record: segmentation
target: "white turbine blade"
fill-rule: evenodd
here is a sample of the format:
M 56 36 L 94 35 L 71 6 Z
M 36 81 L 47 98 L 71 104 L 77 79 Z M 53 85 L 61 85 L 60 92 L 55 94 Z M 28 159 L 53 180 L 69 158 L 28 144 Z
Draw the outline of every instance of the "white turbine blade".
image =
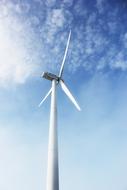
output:
M 46 99 L 51 93 L 52 92 L 52 88 L 51 88 L 43 99 L 38 106 L 40 107 Z
M 66 47 L 63 59 L 60 70 L 59 75 L 59 77 L 61 77 L 63 72 L 64 65 L 67 54 L 70 41 L 71 34 L 71 30 L 70 30 L 68 38 Z
M 65 93 L 76 107 L 80 112 L 81 110 L 81 109 L 73 96 L 67 87 L 62 80 L 60 80 L 60 84 L 62 88 Z

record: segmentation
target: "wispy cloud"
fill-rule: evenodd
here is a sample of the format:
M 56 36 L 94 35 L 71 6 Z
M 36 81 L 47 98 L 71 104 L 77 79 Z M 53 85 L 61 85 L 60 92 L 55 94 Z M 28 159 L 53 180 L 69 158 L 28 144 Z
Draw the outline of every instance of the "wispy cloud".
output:
M 18 2 L 14 4 L 12 1 L 3 1 L 0 5 L 0 11 L 1 24 L 0 37 L 1 43 L 0 48 L 2 53 L 0 57 L 1 71 L 1 84 L 17 83 L 22 83 L 36 72 L 40 72 L 40 66 L 43 65 L 42 68 L 45 66 L 52 70 L 56 70 L 60 66 L 66 43 L 68 33 L 70 28 L 72 29 L 72 35 L 69 53 L 69 59 L 70 59 L 68 67 L 71 71 L 75 71 L 79 66 L 87 70 L 101 70 L 108 66 L 111 69 L 117 69 L 126 70 L 125 51 L 126 53 L 126 32 L 121 24 L 122 20 L 126 18 L 126 13 L 120 14 L 121 9 L 117 5 L 112 8 L 109 1 L 102 0 L 98 0 L 93 4 L 89 3 L 87 6 L 84 1 L 80 0 L 75 2 L 66 0 L 62 1 L 61 3 L 55 0 L 48 0 L 44 2 L 38 0 L 34 0 L 31 5 L 28 1 L 20 3 Z M 8 32 L 10 36 L 7 37 Z M 121 33 L 123 37 L 122 39 L 120 33 Z M 109 55 L 111 55 L 109 60 Z
M 96 6 L 98 10 L 99 13 L 103 13 L 104 11 L 105 5 L 103 4 L 107 1 L 103 0 L 96 0 Z
M 31 29 L 30 26 L 24 24 L 18 19 L 19 18 L 14 16 L 14 12 L 12 12 L 12 10 L 7 9 L 6 16 L 0 19 L 0 68 L 1 66 L 0 73 L 0 86 L 6 86 L 16 84 L 20 84 L 25 82 L 27 78 L 28 78 L 36 73 L 39 67 L 39 64 L 36 64 L 38 58 L 36 57 L 37 53 L 32 54 L 31 50 L 33 45 L 35 44 L 31 42 L 35 40 L 35 39 Z M 19 12 L 19 6 L 17 9 L 17 4 L 14 9 Z M 27 38 L 28 32 L 31 32 L 28 37 Z M 20 12 L 21 14 L 21 9 Z

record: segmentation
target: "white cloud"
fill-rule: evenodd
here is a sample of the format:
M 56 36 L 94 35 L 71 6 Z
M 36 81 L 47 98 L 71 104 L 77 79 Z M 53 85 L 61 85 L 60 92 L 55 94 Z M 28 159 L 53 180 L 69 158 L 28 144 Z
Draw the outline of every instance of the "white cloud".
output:
M 14 4 L 12 1 L 4 3 L 6 2 L 0 4 L 0 9 L 2 10 L 0 13 L 0 52 L 0 86 L 5 87 L 16 84 L 21 84 L 31 77 L 36 75 L 38 72 L 38 76 L 41 72 L 40 67 L 40 62 L 43 69 L 44 65 L 44 58 L 42 61 L 42 57 L 44 57 L 42 53 L 43 52 L 42 45 L 40 42 L 40 38 L 34 30 L 34 27 L 39 25 L 40 21 L 40 20 L 39 16 L 35 15 L 31 16 L 25 16 L 24 13 L 26 14 L 30 9 L 30 5 L 26 3 L 20 4 Z M 22 16 L 22 17 L 15 14 L 18 11 Z M 19 11 L 20 8 L 23 9 Z M 5 16 L 3 18 L 3 15 L 7 15 Z M 6 6 L 6 10 L 5 12 L 5 8 Z M 42 15 L 41 13 L 41 17 L 42 19 Z
M 125 34 L 121 36 L 121 40 L 125 48 L 127 48 L 127 33 L 125 33 Z
M 20 14 L 29 12 L 30 8 L 31 7 L 29 3 L 25 3 L 21 2 L 17 4 L 16 3 L 15 8 L 16 12 L 20 13 Z
M 51 7 L 55 5 L 56 1 L 57 0 L 46 0 L 46 5 L 49 7 Z
M 114 55 L 114 61 L 111 62 L 111 67 L 113 67 L 113 69 L 120 69 L 124 71 L 127 69 L 127 62 L 123 51 L 121 51 L 116 55 Z
M 50 20 L 51 18 L 51 24 L 52 24 L 58 27 L 62 27 L 65 21 L 64 15 L 62 9 L 53 9 L 51 16 Z
M 47 21 L 46 19 L 46 24 L 47 24 L 49 28 L 49 32 L 51 27 L 52 28 L 56 29 L 57 33 L 59 30 L 60 29 L 62 29 L 66 27 L 67 24 L 69 26 L 71 24 L 72 20 L 72 14 L 68 11 L 61 8 L 62 9 L 53 9 L 48 12 Z
M 99 12 L 99 13 L 103 13 L 105 9 L 104 2 L 105 4 L 105 0 L 96 0 L 96 6 Z
M 118 7 L 106 15 L 106 24 L 105 19 L 101 18 L 95 10 L 91 15 L 82 0 L 75 2 L 72 12 L 68 7 L 72 5 L 73 1 L 64 0 L 60 5 L 56 0 L 47 0 L 45 4 L 37 0 L 33 2 L 40 7 L 37 14 L 36 11 L 31 14 L 27 14 L 34 8 L 28 3 L 19 3 L 15 4 L 11 1 L 7 3 L 6 7 L 4 2 L 0 6 L 1 12 L 1 16 L 8 15 L 7 18 L 2 19 L 1 24 L 0 38 L 1 42 L 0 44 L 1 54 L 0 58 L 1 70 L 1 84 L 8 83 L 24 83 L 34 72 L 38 70 L 39 65 L 41 62 L 48 67 L 52 69 L 58 67 L 61 61 L 69 29 L 72 28 L 72 35 L 69 55 L 71 60 L 69 67 L 71 71 L 76 71 L 77 67 L 83 66 L 87 70 L 96 69 L 98 70 L 103 68 L 108 65 L 112 69 L 120 68 L 124 71 L 126 69 L 125 56 L 121 58 L 115 54 L 116 52 L 113 53 L 112 48 L 114 46 L 113 42 L 118 24 L 116 18 L 118 14 Z M 105 11 L 105 0 L 97 0 L 96 4 L 100 11 L 103 7 L 103 14 Z M 126 33 L 121 40 L 125 49 L 126 47 Z M 74 18 L 78 20 L 79 16 L 83 20 L 76 24 Z M 12 34 L 10 38 L 5 35 L 5 31 Z M 121 54 L 125 54 L 124 48 Z M 57 4 L 57 8 L 53 5 Z
M 63 5 L 69 7 L 73 5 L 73 0 L 63 0 Z
M 25 63 L 26 59 L 25 60 L 26 53 L 23 48 L 20 47 L 20 44 L 17 44 L 16 41 L 12 41 L 15 39 L 13 38 L 11 38 L 8 31 L 9 30 L 7 26 L 5 25 L 5 21 L 1 21 L 0 19 L 0 85 L 4 85 L 5 86 L 9 84 L 18 83 L 23 83 L 26 79 L 33 71 L 34 67 L 32 69 L 32 65 L 28 64 L 30 63 Z
M 110 21 L 107 23 L 109 28 L 110 33 L 115 33 L 118 27 L 118 25 L 116 21 Z
M 0 5 L 0 19 L 4 18 L 4 17 L 8 16 L 8 9 L 5 5 L 1 4 L 3 5 Z
M 88 13 L 87 8 L 85 8 L 86 7 L 82 4 L 84 3 L 83 0 L 79 0 L 77 1 L 76 2 L 74 8 L 75 13 L 77 16 L 81 16 L 86 17 L 87 15 L 87 11 Z M 87 5 L 85 6 L 87 7 Z

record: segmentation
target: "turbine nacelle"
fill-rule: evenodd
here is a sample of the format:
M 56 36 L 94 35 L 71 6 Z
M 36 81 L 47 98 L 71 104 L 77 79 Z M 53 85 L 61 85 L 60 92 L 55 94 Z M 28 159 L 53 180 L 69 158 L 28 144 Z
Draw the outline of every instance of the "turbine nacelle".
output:
M 60 79 L 61 78 L 56 75 L 48 72 L 43 72 L 42 77 L 46 79 L 51 81 L 54 80 L 59 81 Z

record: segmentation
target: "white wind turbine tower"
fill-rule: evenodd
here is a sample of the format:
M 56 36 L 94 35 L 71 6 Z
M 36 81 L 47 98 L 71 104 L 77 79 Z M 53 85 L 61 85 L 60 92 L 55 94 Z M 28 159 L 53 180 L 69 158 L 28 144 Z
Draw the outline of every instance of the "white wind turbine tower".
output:
M 65 51 L 59 74 L 58 76 L 51 73 L 45 72 L 43 73 L 42 77 L 48 80 L 52 81 L 52 86 L 51 88 L 39 105 L 40 106 L 45 101 L 47 97 L 51 94 L 51 102 L 50 121 L 49 137 L 48 154 L 48 159 L 47 176 L 47 190 L 59 190 L 59 174 L 58 155 L 58 149 L 57 124 L 57 109 L 56 92 L 56 88 L 60 83 L 61 88 L 76 107 L 79 111 L 81 110 L 78 104 L 65 84 L 62 77 L 65 61 L 67 54 L 71 36 L 71 32 L 70 30 L 69 34 Z

